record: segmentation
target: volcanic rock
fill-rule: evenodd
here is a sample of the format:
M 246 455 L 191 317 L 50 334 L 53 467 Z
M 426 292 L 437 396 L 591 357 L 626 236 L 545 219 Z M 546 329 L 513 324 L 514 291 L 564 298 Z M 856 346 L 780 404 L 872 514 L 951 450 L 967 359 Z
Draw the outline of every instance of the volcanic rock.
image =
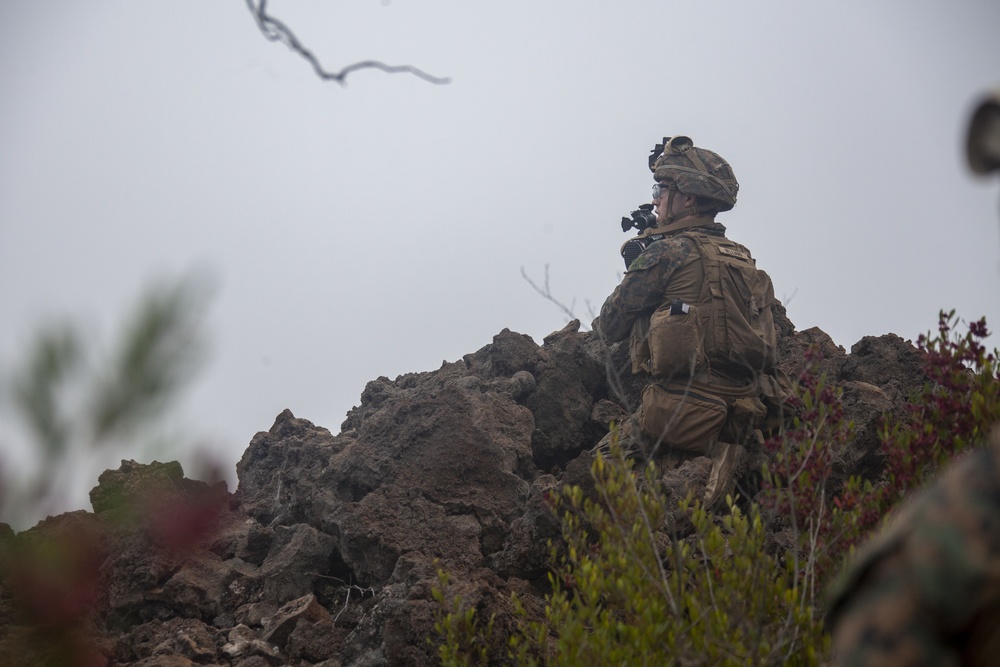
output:
M 435 663 L 436 590 L 473 606 L 481 618 L 495 617 L 493 656 L 503 656 L 506 637 L 514 626 L 511 593 L 516 592 L 532 617 L 540 617 L 553 544 L 558 544 L 561 528 L 547 501 L 566 482 L 589 486 L 590 451 L 614 423 L 623 422 L 635 409 L 647 377 L 632 375 L 627 344 L 608 345 L 573 322 L 536 344 L 530 337 L 504 329 L 490 344 L 436 370 L 370 381 L 336 435 L 286 410 L 252 439 L 237 467 L 239 485 L 235 493 L 185 479 L 178 464 L 123 462 L 119 470 L 105 472 L 91 494 L 94 510 L 48 521 L 18 536 L 0 525 L 0 544 L 9 555 L 20 542 L 63 535 L 73 523 L 98 555 L 84 603 L 60 616 L 59 636 L 81 639 L 98 664 L 147 665 L 414 665 Z M 837 463 L 837 479 L 860 473 L 874 477 L 882 466 L 876 437 L 883 413 L 897 411 L 923 381 L 917 349 L 897 336 L 864 337 L 848 353 L 817 328 L 797 333 L 781 309 L 777 320 L 781 368 L 793 381 L 811 361 L 842 394 L 847 418 L 855 420 L 855 437 Z M 0 651 L 32 661 L 45 651 L 25 640 L 39 617 L 27 615 L 11 591 L 19 572 L 7 560 L 0 596 Z M 669 498 L 701 493 L 708 475 L 709 459 L 694 456 L 663 471 Z

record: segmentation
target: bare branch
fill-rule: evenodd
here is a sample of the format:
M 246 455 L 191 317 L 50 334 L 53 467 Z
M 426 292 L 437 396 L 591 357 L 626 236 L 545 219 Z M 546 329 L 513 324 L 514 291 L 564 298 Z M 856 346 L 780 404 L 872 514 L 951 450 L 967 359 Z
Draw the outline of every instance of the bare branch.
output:
M 521 268 L 521 275 L 536 292 L 559 308 L 562 311 L 572 320 L 577 318 L 573 311 L 573 307 L 575 307 L 575 298 L 569 307 L 568 307 L 554 297 L 550 291 L 549 282 L 549 265 L 545 263 L 544 271 L 545 275 L 544 288 L 538 286 L 527 274 L 523 266 Z
M 605 339 L 603 332 L 596 328 L 594 330 L 604 343 L 604 348 L 607 376 L 610 388 L 615 396 L 623 407 L 630 412 L 634 411 L 621 378 L 626 372 L 625 368 L 615 368 L 611 353 L 611 343 Z M 522 265 L 521 274 L 525 281 L 541 296 L 552 303 L 572 320 L 578 319 L 574 312 L 576 302 L 574 298 L 569 307 L 554 297 L 549 286 L 549 266 L 547 263 L 544 268 L 544 287 L 540 286 L 531 279 Z M 585 301 L 592 323 L 597 316 L 592 305 L 589 301 Z
M 367 60 L 354 63 L 334 72 L 324 69 L 318 59 L 309 49 L 305 48 L 287 25 L 267 13 L 267 0 L 246 0 L 247 5 L 263 35 L 269 40 L 283 43 L 309 62 L 321 80 L 332 80 L 345 87 L 347 75 L 361 69 L 377 69 L 389 74 L 408 73 L 434 84 L 441 85 L 450 83 L 451 79 L 436 77 L 410 65 L 390 66 L 378 61 Z

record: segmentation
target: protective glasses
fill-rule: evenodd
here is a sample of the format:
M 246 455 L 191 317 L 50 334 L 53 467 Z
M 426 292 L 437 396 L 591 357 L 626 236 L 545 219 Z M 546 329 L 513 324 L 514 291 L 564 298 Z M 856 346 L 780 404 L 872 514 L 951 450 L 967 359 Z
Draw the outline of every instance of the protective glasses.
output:
M 653 200 L 661 198 L 668 190 L 676 189 L 675 185 L 671 183 L 655 183 L 652 188 L 652 196 Z

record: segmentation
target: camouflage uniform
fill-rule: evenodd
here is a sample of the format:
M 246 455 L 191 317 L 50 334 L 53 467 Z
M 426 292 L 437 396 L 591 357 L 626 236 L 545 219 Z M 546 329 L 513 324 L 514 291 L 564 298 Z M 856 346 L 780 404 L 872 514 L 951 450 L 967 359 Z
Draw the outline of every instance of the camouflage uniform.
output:
M 988 448 L 971 453 L 948 469 L 937 481 L 904 506 L 883 534 L 868 543 L 834 590 L 827 622 L 833 633 L 836 666 L 910 665 L 1000 665 L 1000 438 L 995 433 Z
M 602 307 L 600 315 L 600 327 L 603 335 L 610 343 L 623 340 L 630 335 L 635 320 L 660 306 L 668 284 L 675 272 L 691 259 L 691 254 L 695 249 L 694 243 L 685 236 L 671 236 L 653 243 L 632 263 L 622 282 L 608 298 Z M 697 230 L 714 235 L 725 236 L 725 226 L 705 217 L 705 224 Z
M 713 461 L 705 494 L 706 505 L 712 505 L 732 491 L 743 446 L 768 413 L 758 394 L 762 393 L 760 377 L 774 367 L 773 286 L 745 248 L 726 239 L 724 226 L 714 221 L 716 213 L 733 209 L 739 187 L 730 165 L 716 153 L 694 146 L 689 137 L 664 138 L 650 156 L 649 165 L 659 186 L 655 191 L 659 227 L 645 229 L 637 239 L 645 239 L 644 250 L 632 261 L 622 282 L 605 302 L 595 325 L 609 343 L 632 337 L 632 372 L 649 372 L 654 379 L 643 392 L 642 408 L 622 426 L 623 445 L 629 455 L 646 457 L 706 455 Z M 687 197 L 683 206 L 675 206 L 675 196 Z M 610 442 L 607 437 L 597 447 L 604 450 Z

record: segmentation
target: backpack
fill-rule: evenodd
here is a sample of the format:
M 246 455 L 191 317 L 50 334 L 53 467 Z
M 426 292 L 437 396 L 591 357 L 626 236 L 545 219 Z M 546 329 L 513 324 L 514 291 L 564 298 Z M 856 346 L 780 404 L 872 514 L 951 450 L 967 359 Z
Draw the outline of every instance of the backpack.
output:
M 695 304 L 667 302 L 651 315 L 648 326 L 649 370 L 657 378 L 691 377 L 706 367 L 714 372 L 734 377 L 745 377 L 772 372 L 776 363 L 776 337 L 771 306 L 774 301 L 773 286 L 767 274 L 758 269 L 749 251 L 743 246 L 726 238 L 686 230 L 683 235 L 693 241 L 699 252 L 704 275 L 700 296 Z
M 710 360 L 716 360 L 748 368 L 756 374 L 772 371 L 777 361 L 777 348 L 772 306 L 775 301 L 772 282 L 764 271 L 757 269 L 749 251 L 743 246 L 725 238 L 688 232 L 687 236 L 697 243 L 705 271 L 706 281 L 701 302 L 705 304 L 709 294 L 711 306 L 706 313 L 703 305 L 701 314 L 706 354 Z

